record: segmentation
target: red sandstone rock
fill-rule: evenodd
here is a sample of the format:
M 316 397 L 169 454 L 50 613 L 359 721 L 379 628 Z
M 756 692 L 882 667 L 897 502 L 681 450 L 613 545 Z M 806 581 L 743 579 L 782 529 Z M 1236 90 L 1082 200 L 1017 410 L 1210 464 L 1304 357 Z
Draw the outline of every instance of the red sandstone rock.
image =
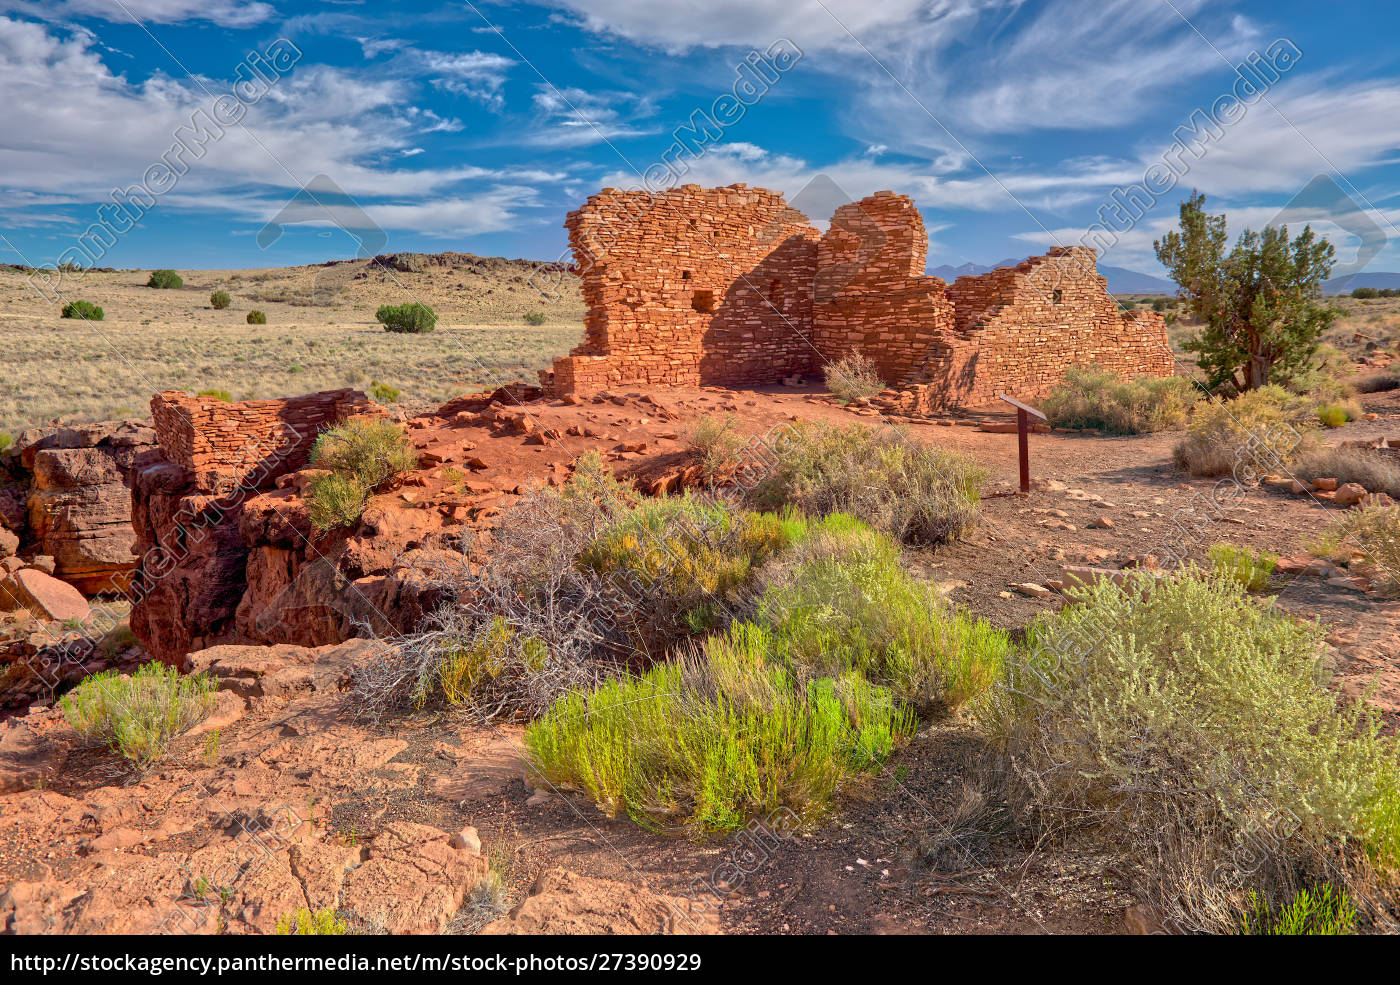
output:
M 88 602 L 79 591 L 70 585 L 34 568 L 25 568 L 10 575 L 0 582 L 0 608 L 26 608 L 37 617 L 50 620 L 86 620 L 91 612 Z
M 543 871 L 532 886 L 529 895 L 505 917 L 488 925 L 479 932 L 483 935 L 556 934 L 656 935 L 661 934 L 716 934 L 721 932 L 716 910 L 688 899 L 662 895 L 642 887 L 631 886 L 609 880 L 589 877 L 555 868 Z

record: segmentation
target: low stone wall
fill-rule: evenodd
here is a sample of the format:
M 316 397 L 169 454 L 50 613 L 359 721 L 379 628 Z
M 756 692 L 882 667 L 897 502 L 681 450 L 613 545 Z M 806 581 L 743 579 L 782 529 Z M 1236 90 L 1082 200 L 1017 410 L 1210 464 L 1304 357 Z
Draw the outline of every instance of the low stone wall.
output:
M 235 487 L 261 488 L 270 484 L 278 476 L 304 467 L 318 432 L 347 417 L 378 412 L 374 404 L 360 391 L 348 388 L 283 399 L 228 402 L 208 397 L 194 397 L 179 391 L 166 391 L 153 396 L 151 405 L 157 438 L 166 459 L 192 473 L 195 489 L 205 492 L 225 491 Z

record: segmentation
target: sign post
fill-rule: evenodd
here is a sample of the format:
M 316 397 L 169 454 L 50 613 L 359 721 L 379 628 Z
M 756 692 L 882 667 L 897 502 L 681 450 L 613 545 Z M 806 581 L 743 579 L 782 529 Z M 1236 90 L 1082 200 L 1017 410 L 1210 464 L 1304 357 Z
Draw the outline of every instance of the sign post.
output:
M 1019 467 L 1020 489 L 1021 494 L 1028 494 L 1030 490 L 1028 435 L 1030 427 L 1030 414 L 1044 421 L 1048 420 L 1042 412 L 999 392 L 996 397 L 1017 408 Z

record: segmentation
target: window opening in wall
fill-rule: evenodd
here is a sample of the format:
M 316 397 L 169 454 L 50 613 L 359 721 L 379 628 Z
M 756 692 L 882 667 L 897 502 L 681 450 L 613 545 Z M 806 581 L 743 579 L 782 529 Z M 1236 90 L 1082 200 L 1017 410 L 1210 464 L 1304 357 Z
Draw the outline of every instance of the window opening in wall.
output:
M 770 304 L 775 308 L 781 309 L 783 305 L 783 290 L 782 283 L 779 279 L 775 279 L 770 282 L 767 298 Z
M 687 280 L 691 279 L 691 272 L 688 270 L 683 270 L 681 276 L 683 280 Z
M 715 304 L 714 299 L 714 292 L 709 290 L 696 290 L 692 296 L 691 301 L 691 306 L 695 311 L 705 313 L 713 313 Z
M 1062 289 L 1054 289 L 1052 292 L 1052 301 L 1054 304 L 1058 304 L 1062 303 Z

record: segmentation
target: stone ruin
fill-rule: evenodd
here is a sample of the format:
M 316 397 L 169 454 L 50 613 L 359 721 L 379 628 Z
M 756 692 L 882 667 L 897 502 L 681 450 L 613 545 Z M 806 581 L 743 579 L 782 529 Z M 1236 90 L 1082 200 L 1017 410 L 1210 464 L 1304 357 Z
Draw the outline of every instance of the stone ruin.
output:
M 873 361 L 902 411 L 916 413 L 989 403 L 1000 390 L 1025 399 L 1039 396 L 1061 381 L 1067 368 L 1094 364 L 1125 376 L 1172 374 L 1173 361 L 1162 316 L 1148 311 L 1121 312 L 1098 272 L 1093 248 L 1059 247 L 1018 265 L 948 283 L 925 274 L 928 241 L 921 215 L 911 198 L 885 191 L 839 208 L 823 234 L 776 192 L 738 184 L 717 188 L 686 185 L 660 193 L 603 189 L 565 219 L 587 308 L 584 342 L 540 375 L 547 394 L 588 393 L 625 386 L 762 385 L 817 373 L 825 364 L 857 351 Z

